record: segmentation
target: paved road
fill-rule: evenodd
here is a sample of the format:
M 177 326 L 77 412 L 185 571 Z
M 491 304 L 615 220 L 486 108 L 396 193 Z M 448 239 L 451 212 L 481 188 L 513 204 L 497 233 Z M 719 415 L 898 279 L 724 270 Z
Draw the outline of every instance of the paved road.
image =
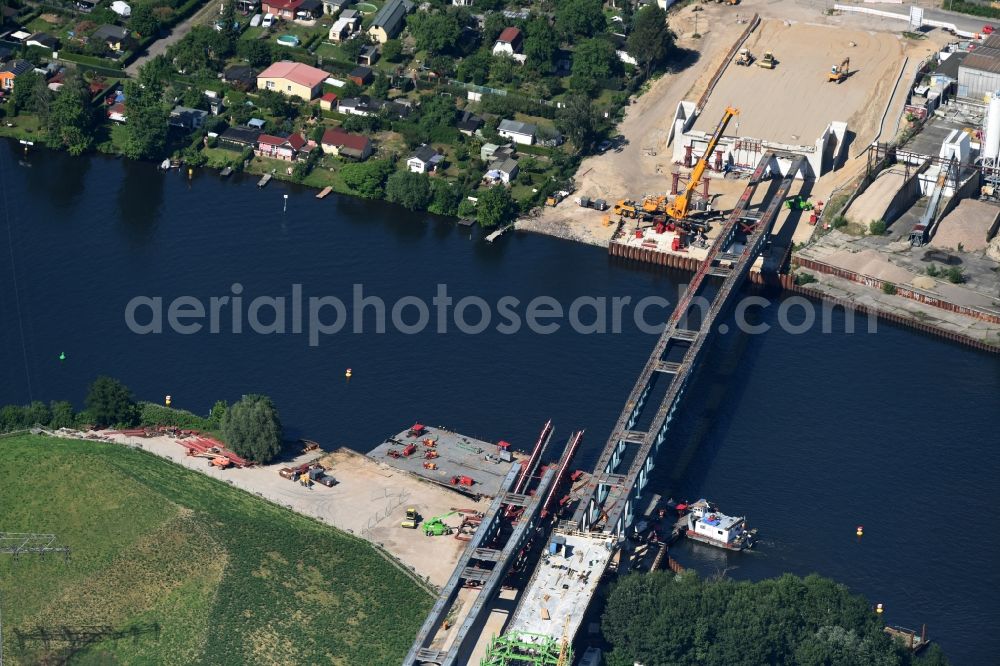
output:
M 168 35 L 150 45 L 146 53 L 135 60 L 125 69 L 129 76 L 135 76 L 142 65 L 152 58 L 165 53 L 169 46 L 177 42 L 187 35 L 194 25 L 207 23 L 214 12 L 218 11 L 219 4 L 214 0 L 208 0 L 205 6 L 190 17 L 174 27 Z

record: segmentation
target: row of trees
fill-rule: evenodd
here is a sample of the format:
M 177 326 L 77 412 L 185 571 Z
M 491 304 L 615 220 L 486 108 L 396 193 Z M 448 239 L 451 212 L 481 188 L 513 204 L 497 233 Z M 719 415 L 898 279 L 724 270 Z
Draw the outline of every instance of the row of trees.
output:
M 659 572 L 625 577 L 611 591 L 602 620 L 602 631 L 614 648 L 608 656 L 608 666 L 631 666 L 636 663 L 702 666 L 756 666 L 760 664 L 797 664 L 802 666 L 855 665 L 906 666 L 910 664 L 941 666 L 947 663 L 936 645 L 916 659 L 883 631 L 884 625 L 868 601 L 830 580 L 814 575 L 802 578 L 787 574 L 779 578 L 759 581 L 703 580 L 690 571 L 679 576 Z
M 55 401 L 49 404 L 37 401 L 25 406 L 9 405 L 0 408 L 0 432 L 8 432 L 30 428 L 39 425 L 55 429 L 91 426 L 123 428 L 165 425 L 221 431 L 224 441 L 236 453 L 258 463 L 270 462 L 282 449 L 282 425 L 276 408 L 270 398 L 260 395 L 246 395 L 232 406 L 218 400 L 207 417 L 199 417 L 183 410 L 176 410 L 150 403 L 138 403 L 128 388 L 118 380 L 103 376 L 96 379 L 89 387 L 85 401 L 86 410 L 76 413 L 71 403 L 64 401 Z
M 29 112 L 38 116 L 46 140 L 53 145 L 63 148 L 75 156 L 92 148 L 95 119 L 88 89 L 81 75 L 74 69 L 66 74 L 63 85 L 57 93 L 50 90 L 43 76 L 32 70 L 16 77 L 9 105 L 14 114 Z

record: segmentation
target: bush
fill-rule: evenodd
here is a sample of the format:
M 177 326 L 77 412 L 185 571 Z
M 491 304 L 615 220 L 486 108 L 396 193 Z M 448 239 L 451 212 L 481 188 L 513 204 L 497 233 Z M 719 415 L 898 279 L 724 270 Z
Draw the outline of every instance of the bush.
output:
M 213 430 L 219 428 L 219 423 L 208 418 L 201 417 L 187 410 L 177 409 L 149 402 L 141 402 L 140 407 L 140 426 L 172 426 L 184 429 Z
M 962 270 L 956 266 L 947 268 L 943 273 L 944 276 L 950 283 L 957 284 L 963 283 L 965 279 Z
M 873 235 L 881 236 L 884 235 L 887 227 L 886 222 L 880 219 L 871 221 L 869 227 L 869 232 Z
M 247 395 L 227 409 L 223 422 L 223 436 L 230 448 L 239 455 L 258 463 L 266 463 L 273 459 L 281 450 L 282 438 L 282 428 L 277 410 L 270 398 L 260 395 Z
M 795 274 L 795 285 L 805 285 L 813 283 L 818 282 L 818 279 L 813 275 L 809 273 L 801 272 Z
M 885 294 L 889 295 L 893 295 L 897 294 L 897 289 L 896 285 L 890 282 L 884 282 L 882 286 L 882 290 Z
M 139 419 L 139 410 L 129 390 L 120 382 L 107 376 L 100 376 L 91 384 L 85 402 L 91 417 L 95 424 L 102 426 L 123 426 L 128 427 L 136 425 Z
M 837 229 L 847 226 L 848 222 L 847 218 L 842 215 L 835 215 L 831 221 L 832 228 Z
M 926 274 L 931 277 L 937 277 L 941 275 L 941 271 L 935 264 L 931 264 L 925 268 Z

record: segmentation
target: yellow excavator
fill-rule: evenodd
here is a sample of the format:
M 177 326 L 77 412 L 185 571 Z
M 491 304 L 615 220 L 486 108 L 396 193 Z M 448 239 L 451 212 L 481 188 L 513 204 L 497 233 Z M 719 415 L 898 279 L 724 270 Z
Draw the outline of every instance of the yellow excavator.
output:
M 836 82 L 839 84 L 847 78 L 849 74 L 850 58 L 845 58 L 840 65 L 831 67 L 828 77 L 828 82 Z
M 740 112 L 737 108 L 727 107 L 718 125 L 710 139 L 703 154 L 696 164 L 691 173 L 683 192 L 677 195 L 671 204 L 666 207 L 666 214 L 671 218 L 678 221 L 683 220 L 688 216 L 691 202 L 691 197 L 701 180 L 708 163 L 730 120 Z

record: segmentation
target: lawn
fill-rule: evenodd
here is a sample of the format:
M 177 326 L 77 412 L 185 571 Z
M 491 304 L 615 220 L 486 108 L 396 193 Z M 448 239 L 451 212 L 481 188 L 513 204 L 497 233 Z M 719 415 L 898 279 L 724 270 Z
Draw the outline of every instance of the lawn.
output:
M 86 663 L 228 664 L 273 663 L 399 664 L 431 603 L 427 594 L 364 542 L 147 453 L 105 443 L 23 436 L 0 439 L 0 500 L 3 531 L 52 533 L 73 550 L 71 558 L 22 556 L 16 563 L 9 557 L 0 558 L 0 590 L 3 600 L 4 654 L 10 664 L 81 662 Z M 24 636 L 35 627 L 58 633 L 62 628 L 107 627 L 116 632 L 136 631 L 135 637 L 67 643 L 57 639 L 47 645 Z

